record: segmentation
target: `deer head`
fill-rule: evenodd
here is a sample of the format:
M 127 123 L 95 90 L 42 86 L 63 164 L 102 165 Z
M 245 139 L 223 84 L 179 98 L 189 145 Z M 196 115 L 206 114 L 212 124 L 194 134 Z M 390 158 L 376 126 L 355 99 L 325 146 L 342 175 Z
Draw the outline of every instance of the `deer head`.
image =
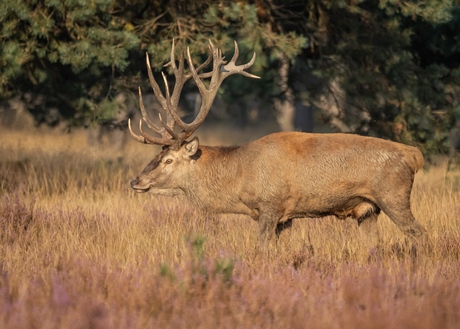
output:
M 176 195 L 180 193 L 180 184 L 190 165 L 196 160 L 196 156 L 199 152 L 199 142 L 197 137 L 190 141 L 186 141 L 198 128 L 204 121 L 211 108 L 213 102 L 219 88 L 224 79 L 233 74 L 240 74 L 252 78 L 260 78 L 245 71 L 245 70 L 253 65 L 256 55 L 254 54 L 248 63 L 241 65 L 236 64 L 239 54 L 238 46 L 236 41 L 234 54 L 231 60 L 227 63 L 222 55 L 222 51 L 214 47 L 210 40 L 209 45 L 209 58 L 197 68 L 193 65 L 189 49 L 187 48 L 188 73 L 185 72 L 185 64 L 183 53 L 179 56 L 177 64 L 175 56 L 175 44 L 173 39 L 170 62 L 165 65 L 171 67 L 175 77 L 175 85 L 171 95 L 166 77 L 162 72 L 165 88 L 165 94 L 161 91 L 152 73 L 148 55 L 146 57 L 149 78 L 153 91 L 161 106 L 162 110 L 159 114 L 160 125 L 155 124 L 152 120 L 148 118 L 142 98 L 142 93 L 139 87 L 139 103 L 143 118 L 139 122 L 140 136 L 132 131 L 131 122 L 128 121 L 129 131 L 135 140 L 142 143 L 162 145 L 163 149 L 147 166 L 137 178 L 131 181 L 131 187 L 139 192 L 144 192 L 153 187 L 158 194 Z M 199 112 L 193 122 L 187 124 L 178 116 L 178 108 L 180 96 L 184 85 L 191 77 L 195 81 L 202 98 Z M 145 131 L 143 127 L 143 121 L 157 136 L 153 136 Z M 212 71 L 202 72 L 212 63 Z M 205 84 L 204 79 L 209 79 L 209 83 Z

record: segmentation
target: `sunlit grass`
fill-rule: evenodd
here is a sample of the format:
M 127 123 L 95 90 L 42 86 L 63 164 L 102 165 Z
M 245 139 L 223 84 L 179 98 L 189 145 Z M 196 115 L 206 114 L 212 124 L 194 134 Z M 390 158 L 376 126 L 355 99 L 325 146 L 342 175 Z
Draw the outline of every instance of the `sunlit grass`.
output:
M 0 328 L 147 328 L 212 328 L 218 327 L 245 328 L 372 328 L 456 328 L 460 322 L 460 262 L 460 172 L 448 172 L 443 164 L 417 174 L 412 199 L 413 213 L 429 233 L 424 249 L 407 240 L 385 215 L 379 217 L 380 244 L 370 251 L 360 237 L 355 221 L 330 218 L 295 220 L 291 229 L 283 232 L 278 242 L 266 253 L 259 250 L 257 244 L 257 223 L 243 216 L 202 214 L 185 200 L 134 193 L 129 187 L 129 181 L 139 173 L 158 149 L 130 141 L 122 154 L 107 147 L 88 147 L 84 132 L 69 134 L 45 131 L 25 132 L 1 131 L 0 140 Z

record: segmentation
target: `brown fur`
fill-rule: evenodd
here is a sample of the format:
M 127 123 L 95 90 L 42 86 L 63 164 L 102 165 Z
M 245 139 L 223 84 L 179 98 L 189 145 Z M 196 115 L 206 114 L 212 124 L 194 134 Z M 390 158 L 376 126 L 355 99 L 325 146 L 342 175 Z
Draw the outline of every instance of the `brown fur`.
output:
M 152 190 L 157 193 L 174 195 L 183 194 L 199 207 L 211 212 L 245 214 L 259 222 L 261 240 L 269 240 L 284 223 L 289 223 L 294 218 L 334 215 L 340 218 L 352 216 L 360 223 L 374 221 L 381 209 L 393 220 L 403 232 L 412 237 L 419 237 L 426 231 L 415 221 L 410 208 L 410 197 L 414 175 L 423 165 L 423 157 L 419 150 L 413 147 L 381 139 L 347 134 L 312 134 L 292 132 L 272 134 L 243 146 L 230 148 L 199 146 L 197 139 L 185 144 L 178 150 L 165 150 L 153 161 L 161 161 L 153 170 L 145 169 L 140 176 L 131 182 L 131 186 L 138 191 Z M 173 163 L 165 164 L 168 159 Z

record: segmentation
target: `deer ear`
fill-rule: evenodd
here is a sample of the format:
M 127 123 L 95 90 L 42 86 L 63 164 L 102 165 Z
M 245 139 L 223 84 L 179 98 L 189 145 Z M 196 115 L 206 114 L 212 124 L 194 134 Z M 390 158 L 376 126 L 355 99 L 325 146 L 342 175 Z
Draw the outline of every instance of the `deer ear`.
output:
M 199 141 L 198 137 L 195 137 L 194 139 L 187 143 L 183 146 L 185 155 L 190 157 L 194 156 L 197 152 L 199 148 Z

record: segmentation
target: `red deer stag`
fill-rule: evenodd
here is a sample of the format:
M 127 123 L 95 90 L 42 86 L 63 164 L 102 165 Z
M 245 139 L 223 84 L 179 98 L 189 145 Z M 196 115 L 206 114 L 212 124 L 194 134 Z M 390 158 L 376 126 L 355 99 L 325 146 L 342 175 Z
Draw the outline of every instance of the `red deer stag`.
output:
M 198 138 L 186 141 L 203 122 L 210 109 L 219 87 L 224 79 L 233 74 L 240 74 L 253 78 L 259 78 L 245 71 L 252 66 L 255 60 L 255 52 L 248 64 L 236 65 L 239 53 L 236 41 L 233 58 L 227 63 L 219 50 L 210 42 L 208 59 L 196 69 L 193 64 L 188 47 L 187 58 L 189 72 L 185 73 L 183 53 L 176 62 L 173 40 L 170 65 L 175 74 L 175 86 L 171 96 L 164 73 L 165 93 L 164 96 L 153 76 L 147 55 L 148 74 L 153 90 L 163 109 L 164 118 L 160 113 L 160 126 L 147 117 L 139 88 L 140 106 L 143 117 L 139 124 L 140 135 L 135 135 L 129 122 L 129 129 L 134 139 L 141 143 L 162 145 L 163 149 L 131 183 L 131 187 L 138 192 L 152 191 L 157 194 L 174 196 L 185 195 L 197 206 L 208 212 L 242 214 L 247 215 L 258 221 L 260 241 L 267 241 L 285 227 L 289 226 L 293 218 L 334 215 L 340 218 L 351 216 L 370 234 L 381 209 L 408 236 L 416 238 L 424 234 L 426 230 L 415 220 L 410 207 L 410 198 L 414 175 L 423 165 L 423 156 L 417 148 L 381 139 L 348 134 L 317 134 L 294 132 L 274 133 L 242 146 L 230 147 L 212 147 L 200 145 Z M 180 94 L 185 82 L 192 78 L 195 82 L 202 97 L 201 109 L 193 122 L 188 124 L 182 121 L 177 112 Z M 142 120 L 154 132 L 159 136 L 150 135 L 142 128 Z M 201 72 L 213 61 L 212 72 Z M 206 85 L 202 79 L 209 79 Z M 177 133 L 176 124 L 181 129 Z

